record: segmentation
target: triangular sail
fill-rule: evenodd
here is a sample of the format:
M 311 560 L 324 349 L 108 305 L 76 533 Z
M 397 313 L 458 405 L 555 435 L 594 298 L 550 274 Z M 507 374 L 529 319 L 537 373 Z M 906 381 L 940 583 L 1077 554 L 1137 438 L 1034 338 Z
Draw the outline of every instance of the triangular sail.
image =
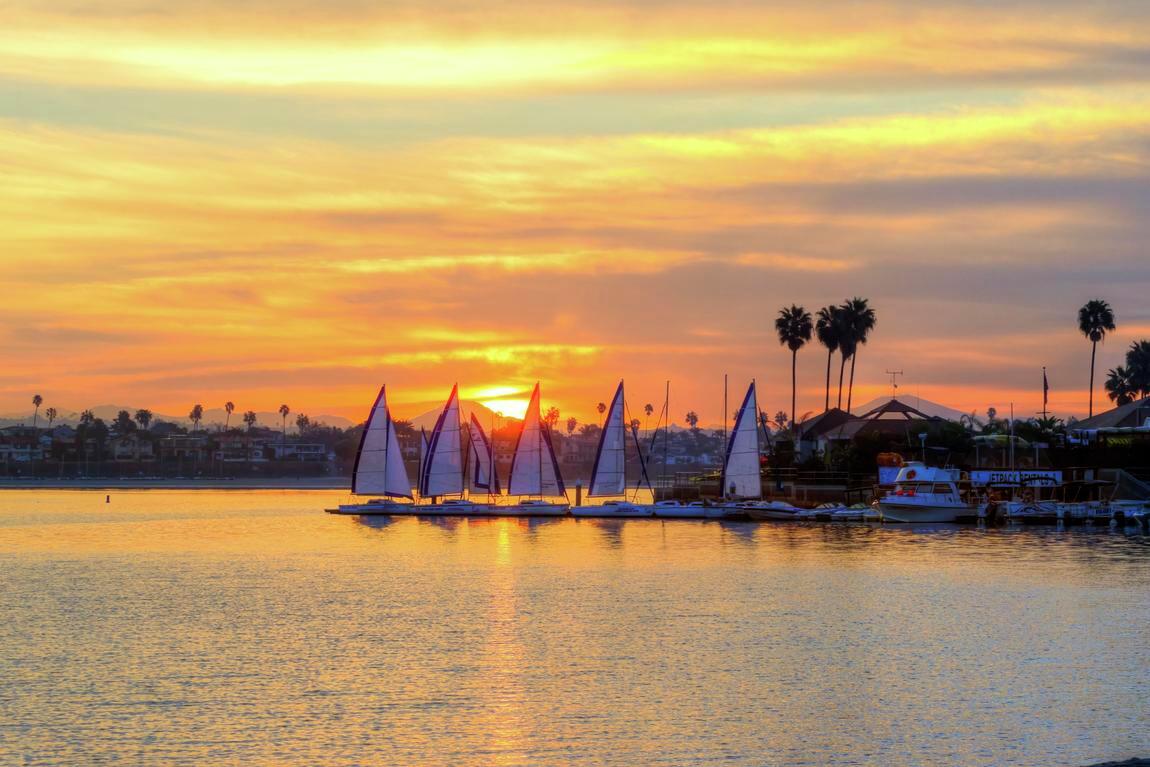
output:
M 539 406 L 540 390 L 537 383 L 522 423 L 512 463 L 508 485 L 509 494 L 519 496 L 556 496 L 565 494 L 565 489 L 548 432 L 542 425 Z
M 625 494 L 625 461 L 626 427 L 624 420 L 624 383 L 620 381 L 607 413 L 607 417 L 602 430 L 594 463 L 588 492 L 588 496 L 615 496 Z
M 472 468 L 469 474 L 469 489 L 473 492 L 480 491 L 495 494 L 500 494 L 498 474 L 494 467 L 493 452 L 490 441 L 473 412 L 469 424 Z
M 364 428 L 353 471 L 352 493 L 362 495 L 379 495 L 412 498 L 412 487 L 403 460 L 394 426 L 386 401 L 386 387 L 381 387 Z
M 755 384 L 752 380 L 736 418 L 729 440 L 721 479 L 721 492 L 724 497 L 733 498 L 760 498 L 762 494 L 760 462 L 760 447 L 758 427 L 758 411 Z
M 420 483 L 420 493 L 423 498 L 463 493 L 463 459 L 460 415 L 457 386 L 455 386 L 430 436 Z

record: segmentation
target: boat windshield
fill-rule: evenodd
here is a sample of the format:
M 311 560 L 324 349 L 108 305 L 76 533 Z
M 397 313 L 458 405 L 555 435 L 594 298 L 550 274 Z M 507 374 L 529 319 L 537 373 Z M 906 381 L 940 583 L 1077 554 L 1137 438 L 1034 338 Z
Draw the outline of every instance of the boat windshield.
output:
M 924 481 L 922 482 L 902 482 L 895 485 L 893 492 L 894 495 L 910 495 L 910 496 L 922 494 L 953 494 L 955 490 L 954 486 L 949 483 L 939 483 Z

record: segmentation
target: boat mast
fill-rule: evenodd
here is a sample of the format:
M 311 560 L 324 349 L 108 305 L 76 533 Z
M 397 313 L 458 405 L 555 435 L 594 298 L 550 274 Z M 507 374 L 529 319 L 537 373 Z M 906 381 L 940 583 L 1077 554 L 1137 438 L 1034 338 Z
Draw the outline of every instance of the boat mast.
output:
M 670 418 L 669 395 L 669 380 L 667 380 L 665 387 L 665 403 L 664 407 L 666 414 L 666 418 L 664 438 L 664 460 L 661 475 L 661 485 L 666 486 L 666 476 L 669 451 Z
M 384 462 L 384 481 L 383 485 L 385 494 L 387 493 L 388 483 L 388 465 L 390 457 L 389 453 L 390 441 L 390 430 L 392 426 L 389 408 L 385 405 L 385 419 Z

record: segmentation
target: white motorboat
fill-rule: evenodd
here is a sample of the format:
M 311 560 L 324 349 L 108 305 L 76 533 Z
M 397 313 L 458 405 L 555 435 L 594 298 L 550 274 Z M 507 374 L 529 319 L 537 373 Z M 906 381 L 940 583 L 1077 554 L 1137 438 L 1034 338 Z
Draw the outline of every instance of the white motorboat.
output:
M 652 507 L 655 517 L 667 519 L 729 519 L 733 518 L 730 505 L 723 505 L 705 501 L 698 501 L 684 502 L 676 500 L 666 500 L 655 503 Z
M 939 523 L 970 522 L 977 520 L 984 507 L 966 499 L 958 486 L 959 470 L 930 467 L 921 462 L 909 462 L 899 469 L 893 488 L 879 500 L 878 507 L 883 520 L 889 522 L 920 523 L 924 522 Z
M 750 519 L 757 521 L 794 521 L 804 518 L 806 510 L 783 501 L 753 501 L 737 505 Z

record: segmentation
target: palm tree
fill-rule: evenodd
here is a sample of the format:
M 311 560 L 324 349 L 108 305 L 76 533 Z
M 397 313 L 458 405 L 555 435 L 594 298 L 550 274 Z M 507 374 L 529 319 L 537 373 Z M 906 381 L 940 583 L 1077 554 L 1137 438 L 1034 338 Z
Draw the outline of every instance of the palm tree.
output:
M 1104 385 L 1110 399 L 1120 406 L 1128 404 L 1134 400 L 1136 393 L 1133 387 L 1129 372 L 1125 367 L 1119 366 L 1108 371 L 1107 379 Z
M 578 421 L 574 416 L 568 418 L 566 422 L 566 426 L 567 432 L 570 437 L 574 432 L 578 425 Z
M 235 404 L 231 401 L 226 402 L 224 407 L 226 415 L 225 424 L 225 431 L 227 431 L 230 425 L 230 417 L 235 409 Z
M 1126 364 L 1133 396 L 1140 397 L 1150 396 L 1150 340 L 1141 340 L 1132 343 L 1126 354 Z
M 550 406 L 545 412 L 542 419 L 549 431 L 553 431 L 560 419 L 560 412 L 558 408 L 554 406 Z
M 787 346 L 792 351 L 792 413 L 796 412 L 797 386 L 797 352 L 810 340 L 812 333 L 812 318 L 810 313 L 800 306 L 792 304 L 791 307 L 780 310 L 775 322 L 775 328 L 781 345 Z
M 820 309 L 816 314 L 815 332 L 819 342 L 828 349 L 826 376 L 826 390 L 824 411 L 829 410 L 829 393 L 831 366 L 833 354 L 839 347 L 841 332 L 842 320 L 840 307 L 834 306 L 828 306 Z
M 189 420 L 191 420 L 193 424 L 193 432 L 197 430 L 200 422 L 202 421 L 203 415 L 203 406 L 200 404 L 195 404 L 189 414 Z
M 1099 299 L 1089 301 L 1078 310 L 1078 328 L 1092 343 L 1089 396 L 1088 417 L 1092 416 L 1093 392 L 1095 371 L 1096 348 L 1099 341 L 1104 341 L 1106 333 L 1115 330 L 1115 319 L 1113 311 L 1106 301 Z
M 286 404 L 281 404 L 278 410 L 283 422 L 283 428 L 282 433 L 283 437 L 282 442 L 286 444 L 286 419 L 290 412 L 290 407 Z
M 256 424 L 257 418 L 255 411 L 248 410 L 244 413 L 242 419 L 246 426 L 249 432 Z
M 853 390 L 853 383 L 858 346 L 866 344 L 869 334 L 876 324 L 876 313 L 869 305 L 867 299 L 856 297 L 844 302 L 842 307 L 843 325 L 845 329 L 845 333 L 849 340 L 851 367 L 850 380 L 848 388 L 847 413 L 851 410 Z
M 34 414 L 33 429 L 35 430 L 37 426 L 39 409 L 43 402 L 43 398 L 39 394 L 35 394 L 32 399 L 35 409 Z
M 133 418 L 143 431 L 147 431 L 151 422 L 153 419 L 153 415 L 151 411 L 147 409 L 138 409 Z
M 685 416 L 685 421 L 688 425 L 691 430 L 696 430 L 699 418 L 696 412 L 692 410 L 688 412 Z
M 47 420 L 49 424 L 49 431 L 52 427 L 52 425 L 58 414 L 57 409 L 53 407 L 50 407 L 45 410 L 46 421 Z

